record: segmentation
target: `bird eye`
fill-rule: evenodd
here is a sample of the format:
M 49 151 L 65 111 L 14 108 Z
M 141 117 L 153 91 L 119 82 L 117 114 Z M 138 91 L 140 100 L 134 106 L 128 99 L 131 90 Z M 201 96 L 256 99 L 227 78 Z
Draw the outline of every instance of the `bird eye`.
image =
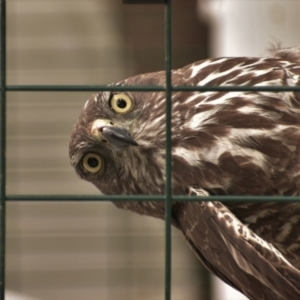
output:
M 100 172 L 103 167 L 103 162 L 102 158 L 98 155 L 93 153 L 87 153 L 82 159 L 82 164 L 85 169 L 86 170 L 91 173 L 93 173 L 95 174 Z
M 110 100 L 110 106 L 116 113 L 123 114 L 127 113 L 132 109 L 133 105 L 133 103 L 129 96 L 119 93 L 117 94 L 113 94 Z

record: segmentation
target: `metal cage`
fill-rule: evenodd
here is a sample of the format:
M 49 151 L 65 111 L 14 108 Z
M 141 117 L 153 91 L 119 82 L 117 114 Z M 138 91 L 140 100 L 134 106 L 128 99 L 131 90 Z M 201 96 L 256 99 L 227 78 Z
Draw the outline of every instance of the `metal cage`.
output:
M 1 237 L 0 250 L 1 254 L 0 267 L 0 299 L 4 299 L 5 281 L 5 223 L 6 209 L 5 205 L 6 201 L 57 201 L 61 200 L 68 201 L 81 201 L 85 200 L 94 201 L 105 201 L 109 200 L 114 201 L 145 201 L 149 200 L 154 201 L 164 201 L 166 206 L 165 239 L 165 300 L 171 300 L 171 203 L 173 200 L 188 201 L 195 201 L 200 200 L 196 197 L 172 196 L 171 185 L 171 175 L 172 171 L 171 158 L 171 95 L 172 91 L 250 91 L 254 88 L 246 86 L 240 87 L 207 87 L 186 87 L 172 86 L 171 69 L 172 65 L 171 56 L 171 0 L 156 1 L 128 0 L 123 1 L 124 4 L 137 3 L 163 3 L 165 6 L 165 66 L 166 86 L 140 86 L 122 87 L 94 86 L 51 86 L 29 85 L 6 85 L 6 0 L 1 0 L 1 16 L 0 53 L 1 57 L 0 61 L 1 65 L 0 69 L 1 99 L 1 118 L 0 127 L 1 137 L 0 144 L 1 148 L 0 167 L 1 224 Z M 45 92 L 54 92 L 61 91 L 65 92 L 84 91 L 105 91 L 164 91 L 166 94 L 166 129 L 167 136 L 166 141 L 166 191 L 165 195 L 159 196 L 123 196 L 119 195 L 109 196 L 62 195 L 8 195 L 6 192 L 6 157 L 5 153 L 6 147 L 6 92 L 32 92 L 36 91 Z M 300 197 L 274 197 L 260 196 L 256 197 L 242 196 L 215 196 L 211 197 L 203 197 L 200 201 L 216 201 L 220 200 L 225 201 L 299 201 Z M 300 91 L 300 87 L 261 87 L 255 89 L 262 91 Z

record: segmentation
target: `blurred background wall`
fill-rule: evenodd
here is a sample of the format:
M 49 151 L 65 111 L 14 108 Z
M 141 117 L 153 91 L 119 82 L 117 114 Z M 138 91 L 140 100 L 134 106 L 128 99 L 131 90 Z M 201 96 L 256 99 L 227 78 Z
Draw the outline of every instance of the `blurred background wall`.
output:
M 7 206 L 7 238 L 6 281 L 10 299 L 17 300 L 15 292 L 39 300 L 75 300 L 164 299 L 164 223 L 155 219 L 143 217 L 119 210 L 110 203 L 82 202 L 9 202 Z M 122 5 L 120 0 L 7 0 L 7 84 L 41 84 L 102 85 L 117 81 L 134 74 L 164 69 L 164 5 Z M 68 144 L 71 131 L 87 98 L 92 93 L 24 92 L 9 92 L 7 98 L 7 162 L 7 194 L 98 194 L 97 190 L 89 183 L 79 180 L 69 163 Z M 207 56 L 206 29 L 196 15 L 196 1 L 173 1 L 174 38 L 174 66 L 178 67 Z M 173 230 L 173 300 L 209 299 L 208 279 L 205 272 L 179 234 Z
M 9 292 L 7 298 L 17 300 L 26 295 L 26 300 L 107 299 L 137 299 L 156 300 L 164 298 L 164 225 L 162 221 L 136 215 L 116 209 L 111 203 L 81 202 L 7 202 L 7 238 L 6 281 Z M 7 0 L 7 84 L 39 84 L 104 85 L 138 73 L 156 71 L 164 68 L 164 5 L 122 5 L 120 0 Z M 7 98 L 7 194 L 98 194 L 97 190 L 89 183 L 79 180 L 68 162 L 68 142 L 72 127 L 90 93 L 28 92 L 9 92 Z M 264 55 L 271 42 L 282 41 L 285 46 L 299 44 L 299 1 L 287 0 L 173 0 L 173 67 L 177 68 L 209 56 L 230 55 Z M 217 300 L 241 300 L 241 295 L 224 292 L 224 287 L 214 282 L 211 290 L 207 274 L 178 233 L 173 229 L 173 265 L 172 300 L 212 299 Z

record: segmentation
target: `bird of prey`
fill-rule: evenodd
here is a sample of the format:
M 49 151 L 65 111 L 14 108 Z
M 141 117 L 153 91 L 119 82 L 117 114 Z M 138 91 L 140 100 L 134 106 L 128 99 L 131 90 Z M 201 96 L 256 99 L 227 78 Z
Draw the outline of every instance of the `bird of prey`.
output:
M 172 195 L 199 195 L 199 202 L 172 202 L 172 224 L 181 231 L 187 242 L 207 269 L 251 299 L 289 300 L 300 299 L 300 202 L 231 202 L 201 201 L 201 196 L 212 195 L 279 195 L 300 196 L 300 91 L 272 91 L 187 91 L 173 91 L 171 96 L 172 106 Z M 94 184 L 103 195 L 160 195 L 165 193 L 165 110 L 166 92 L 115 92 L 105 91 L 93 95 L 86 103 L 72 132 L 69 149 L 71 163 L 80 177 Z M 280 86 L 292 87 L 300 86 L 300 47 L 281 49 L 274 49 L 268 57 L 261 58 L 245 57 L 226 57 L 203 60 L 172 71 L 172 85 L 177 86 Z M 114 203 L 117 207 L 138 213 L 164 219 L 165 215 L 164 203 L 156 201 L 138 202 L 123 201 Z M 111 86 L 166 85 L 165 72 L 155 72 L 132 77 Z

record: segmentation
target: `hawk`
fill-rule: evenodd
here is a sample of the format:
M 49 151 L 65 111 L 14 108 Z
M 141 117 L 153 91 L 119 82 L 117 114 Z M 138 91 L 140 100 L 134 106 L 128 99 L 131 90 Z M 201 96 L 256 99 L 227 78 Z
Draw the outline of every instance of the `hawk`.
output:
M 172 202 L 172 224 L 181 231 L 187 242 L 207 269 L 251 299 L 300 299 L 300 202 L 233 202 L 201 201 L 201 196 L 212 195 L 300 195 L 300 91 L 252 91 L 187 91 L 173 91 L 171 96 L 172 104 L 172 195 L 199 195 L 199 202 Z M 79 177 L 94 184 L 103 195 L 160 195 L 165 193 L 165 110 L 166 92 L 116 92 L 104 91 L 93 95 L 86 103 L 72 132 L 69 149 L 71 163 Z M 177 86 L 300 86 L 300 47 L 273 50 L 269 57 L 262 58 L 242 57 L 226 57 L 203 60 L 172 71 L 172 85 Z M 117 207 L 138 213 L 164 219 L 165 215 L 164 203 L 152 201 L 138 202 L 123 201 L 114 203 Z M 165 85 L 165 72 L 155 72 L 132 77 L 111 86 Z

